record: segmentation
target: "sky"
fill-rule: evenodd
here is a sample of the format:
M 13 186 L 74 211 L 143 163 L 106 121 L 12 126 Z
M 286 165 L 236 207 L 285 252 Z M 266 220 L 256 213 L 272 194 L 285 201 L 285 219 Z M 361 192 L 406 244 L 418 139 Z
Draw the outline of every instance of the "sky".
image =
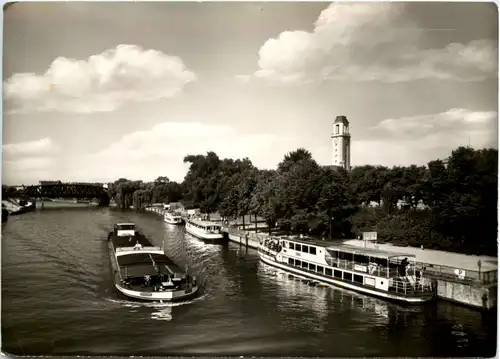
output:
M 424 165 L 432 160 L 447 157 L 460 145 L 469 145 L 475 148 L 498 147 L 498 32 L 497 7 L 492 3 L 429 3 L 223 2 L 77 2 L 21 3 L 10 6 L 4 13 L 3 70 L 3 155 L 2 178 L 4 184 L 31 184 L 44 180 L 108 182 L 121 178 L 150 181 L 161 175 L 182 182 L 189 165 L 182 162 L 185 156 L 213 151 L 223 158 L 249 158 L 258 168 L 275 168 L 287 152 L 304 146 L 321 165 L 332 165 L 332 125 L 336 116 L 346 115 L 350 123 L 352 165 Z

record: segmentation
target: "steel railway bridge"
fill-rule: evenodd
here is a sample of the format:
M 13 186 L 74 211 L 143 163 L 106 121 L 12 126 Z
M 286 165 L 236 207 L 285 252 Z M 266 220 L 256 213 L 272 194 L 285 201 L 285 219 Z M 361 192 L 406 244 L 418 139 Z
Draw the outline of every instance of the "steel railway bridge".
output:
M 105 206 L 109 205 L 109 197 L 108 190 L 102 184 L 84 183 L 61 183 L 63 182 L 45 183 L 40 183 L 42 184 L 29 186 L 20 191 L 23 195 L 36 200 L 39 199 L 43 201 L 43 198 L 72 198 L 80 200 L 84 199 L 88 200 L 97 199 L 100 206 Z

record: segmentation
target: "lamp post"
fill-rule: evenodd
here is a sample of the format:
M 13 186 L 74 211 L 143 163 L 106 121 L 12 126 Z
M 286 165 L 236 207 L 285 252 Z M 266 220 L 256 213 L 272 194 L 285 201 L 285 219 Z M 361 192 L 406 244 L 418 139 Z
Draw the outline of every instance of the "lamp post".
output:
M 332 238 L 332 223 L 334 219 L 334 217 L 333 216 L 329 216 L 329 221 L 330 219 L 329 224 L 330 222 L 329 231 L 329 239 L 331 242 Z

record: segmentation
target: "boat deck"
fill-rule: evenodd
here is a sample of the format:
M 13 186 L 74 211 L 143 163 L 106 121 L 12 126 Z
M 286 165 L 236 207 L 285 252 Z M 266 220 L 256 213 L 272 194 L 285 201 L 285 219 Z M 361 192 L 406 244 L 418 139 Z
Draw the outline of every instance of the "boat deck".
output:
M 129 247 L 133 247 L 137 242 L 143 246 L 144 247 L 149 247 L 153 246 L 149 240 L 144 236 L 143 235 L 127 236 L 118 236 L 114 235 L 110 238 L 115 248 Z

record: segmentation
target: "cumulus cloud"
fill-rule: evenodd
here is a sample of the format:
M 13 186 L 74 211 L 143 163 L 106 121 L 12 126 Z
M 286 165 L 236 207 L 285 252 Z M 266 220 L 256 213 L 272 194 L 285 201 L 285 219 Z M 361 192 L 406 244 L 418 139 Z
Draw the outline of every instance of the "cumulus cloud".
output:
M 11 183 L 21 183 L 26 181 L 33 183 L 37 181 L 41 178 L 47 178 L 46 176 L 53 171 L 59 147 L 52 139 L 47 137 L 41 139 L 23 142 L 8 144 L 3 145 L 3 158 L 2 175 L 4 182 Z
M 491 40 L 476 40 L 465 44 L 459 43 L 452 43 L 443 48 L 426 48 L 424 43 L 426 31 L 402 16 L 405 10 L 405 4 L 395 3 L 373 3 L 333 3 L 320 13 L 312 32 L 298 31 L 286 31 L 264 43 L 259 52 L 258 70 L 253 74 L 253 78 L 265 79 L 277 83 L 299 84 L 312 81 L 335 80 L 399 82 L 428 78 L 444 80 L 449 79 L 468 81 L 477 80 L 496 75 L 497 61 L 497 45 Z M 239 74 L 235 79 L 242 82 L 247 82 L 249 78 Z
M 61 57 L 55 59 L 44 74 L 26 73 L 16 73 L 4 82 L 4 98 L 8 107 L 14 112 L 39 111 L 57 111 L 85 113 L 111 111 L 128 102 L 153 101 L 173 97 L 181 91 L 186 84 L 196 80 L 195 74 L 187 69 L 180 58 L 168 55 L 156 50 L 146 50 L 134 45 L 119 45 L 100 54 L 91 56 L 86 60 L 78 60 Z
M 55 153 L 59 148 L 53 141 L 50 137 L 46 137 L 41 139 L 17 143 L 7 144 L 3 145 L 4 156 L 11 158 L 27 156 L 32 157 L 46 156 Z
M 213 151 L 218 154 L 220 158 L 240 158 L 249 157 L 255 165 L 264 168 L 274 168 L 283 157 L 285 153 L 296 148 L 297 139 L 289 136 L 266 133 L 247 133 L 241 132 L 230 126 L 224 125 L 211 125 L 194 122 L 166 122 L 161 123 L 146 131 L 140 131 L 129 134 L 106 148 L 85 158 L 84 162 L 79 162 L 79 169 L 75 168 L 73 173 L 77 177 L 81 175 L 88 177 L 88 173 L 98 173 L 111 181 L 120 177 L 152 179 L 160 175 L 166 175 L 172 179 L 181 181 L 186 173 L 188 166 L 182 162 L 187 154 L 205 154 L 209 151 Z
M 453 150 L 460 146 L 470 146 L 476 148 L 497 148 L 498 113 L 493 111 L 485 112 L 476 112 L 464 109 L 451 109 L 445 112 L 434 114 L 405 117 L 394 119 L 385 119 L 372 128 L 370 138 L 357 140 L 353 138 L 352 145 L 352 162 L 357 165 L 366 164 L 399 165 L 424 164 L 431 160 L 448 157 Z

